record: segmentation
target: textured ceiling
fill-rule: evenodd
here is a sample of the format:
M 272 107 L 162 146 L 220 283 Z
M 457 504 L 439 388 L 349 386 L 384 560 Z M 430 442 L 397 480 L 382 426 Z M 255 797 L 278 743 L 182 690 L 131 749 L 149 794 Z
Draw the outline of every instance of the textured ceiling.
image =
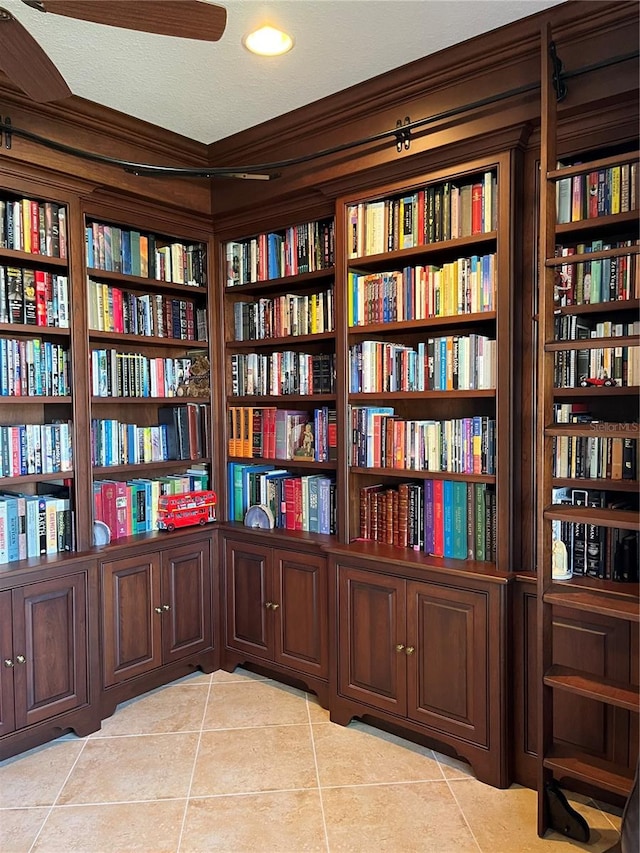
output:
M 23 23 L 56 64 L 74 94 L 205 143 L 215 141 L 451 45 L 558 4 L 559 0 L 350 0 L 277 0 L 263 3 L 252 0 L 225 0 L 229 20 L 221 41 L 209 43 L 138 33 L 41 13 L 16 0 L 1 0 L 1 4 Z M 241 45 L 242 35 L 266 21 L 293 34 L 296 46 L 287 56 L 261 59 L 248 53 Z

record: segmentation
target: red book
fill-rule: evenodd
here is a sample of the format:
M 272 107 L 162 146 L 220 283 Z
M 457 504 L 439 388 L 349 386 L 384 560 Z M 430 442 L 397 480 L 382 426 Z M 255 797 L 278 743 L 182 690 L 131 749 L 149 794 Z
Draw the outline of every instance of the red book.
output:
M 587 176 L 588 194 L 588 218 L 597 218 L 598 214 L 598 170 L 592 172 Z
M 303 508 L 302 485 L 302 481 L 300 477 L 298 477 L 293 480 L 294 486 L 294 505 L 295 521 L 294 519 L 295 530 L 303 530 Z
M 288 478 L 283 482 L 284 522 L 285 529 L 292 530 L 296 529 L 295 523 L 296 517 L 296 493 L 295 478 Z
M 433 556 L 443 556 L 444 552 L 444 521 L 443 498 L 443 481 L 438 479 L 433 481 L 433 505 L 434 527 L 434 541 Z
M 482 233 L 483 229 L 483 187 L 482 183 L 477 183 L 472 185 L 471 198 L 471 234 L 477 234 Z
M 39 270 L 35 270 L 36 322 L 37 326 L 47 326 L 47 315 L 46 272 Z
M 31 242 L 31 252 L 37 254 L 44 253 L 44 248 L 41 253 L 40 242 L 40 229 L 39 225 L 40 221 L 39 204 L 36 200 L 30 200 L 30 220 Z
M 117 538 L 116 534 L 117 528 L 116 499 L 116 483 L 113 481 L 106 480 L 101 482 L 101 496 L 102 520 L 106 523 L 110 530 L 112 539 Z
M 126 482 L 117 481 L 115 484 L 116 490 L 115 502 L 116 520 L 116 538 L 126 537 L 128 533 L 128 519 L 131 513 L 130 500 L 129 491 Z
M 113 307 L 113 317 L 114 331 L 117 333 L 124 333 L 123 312 L 123 294 L 121 289 L 116 287 L 112 287 Z

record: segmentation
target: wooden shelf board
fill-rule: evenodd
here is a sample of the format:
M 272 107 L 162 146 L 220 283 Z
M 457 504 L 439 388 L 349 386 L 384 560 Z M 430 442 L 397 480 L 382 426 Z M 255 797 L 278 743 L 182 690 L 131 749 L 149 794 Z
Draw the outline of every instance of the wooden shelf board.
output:
M 603 678 L 568 667 L 557 665 L 553 665 L 544 676 L 544 682 L 547 686 L 628 710 L 636 713 L 640 712 L 640 688 L 636 685 L 625 684 L 609 679 Z
M 592 489 L 624 492 L 625 491 L 637 493 L 639 489 L 639 481 L 627 479 L 613 479 L 571 478 L 553 477 L 552 482 L 553 488 L 561 488 L 568 487 L 580 489 Z
M 35 253 L 31 253 L 2 247 L 0 250 L 0 258 L 6 259 L 10 261 L 10 265 L 17 265 L 19 261 L 22 261 L 39 266 L 52 266 L 64 268 L 68 267 L 69 263 L 68 259 Z
M 87 276 L 93 280 L 100 280 L 122 285 L 127 288 L 133 290 L 153 291 L 176 292 L 182 294 L 189 294 L 195 297 L 207 295 L 207 288 L 200 285 L 191 285 L 175 282 L 169 282 L 153 278 L 130 275 L 120 272 L 109 271 L 97 268 L 87 268 Z
M 42 474 L 29 474 L 12 477 L 8 477 L 0 478 L 0 487 L 13 489 L 20 488 L 23 484 L 39 482 L 48 482 L 62 480 L 73 479 L 75 475 L 74 471 L 65 471 L 63 472 L 58 472 Z
M 545 435 L 554 436 L 591 436 L 598 435 L 602 437 L 614 438 L 618 437 L 623 438 L 628 437 L 638 439 L 640 435 L 639 425 L 634 422 L 623 422 L 595 420 L 581 423 L 555 423 L 545 426 Z
M 22 405 L 29 404 L 33 405 L 42 404 L 63 404 L 67 405 L 71 404 L 72 400 L 71 396 L 55 396 L 33 395 L 20 395 L 16 396 L 4 396 L 0 397 L 0 403 L 3 405 Z
M 145 347 L 151 346 L 166 347 L 175 347 L 183 350 L 204 349 L 209 346 L 207 341 L 182 339 L 167 337 L 145 336 L 89 329 L 89 341 L 106 341 L 115 343 L 116 345 L 124 343 L 141 345 Z
M 440 398 L 465 398 L 496 397 L 496 389 L 473 389 L 465 390 L 446 390 L 410 391 L 389 392 L 350 393 L 349 398 L 350 402 L 361 402 L 365 403 L 375 400 L 392 400 L 421 399 L 429 398 L 433 399 Z
M 110 478 L 115 474 L 129 474 L 133 476 L 139 476 L 139 472 L 142 470 L 154 469 L 171 471 L 171 469 L 176 469 L 176 473 L 180 473 L 187 468 L 197 464 L 210 464 L 211 459 L 203 457 L 201 458 L 193 459 L 146 462 L 145 463 L 94 467 L 93 469 L 94 477 L 105 477 Z
M 247 350 L 254 353 L 257 349 L 266 348 L 271 349 L 286 345 L 287 347 L 329 340 L 331 341 L 335 340 L 335 331 L 316 333 L 301 335 L 293 335 L 282 337 L 275 337 L 251 340 L 227 341 L 225 345 L 228 350 Z
M 582 339 L 560 340 L 549 341 L 545 345 L 545 351 L 552 351 L 585 350 L 596 348 L 608 348 L 613 349 L 617 347 L 628 346 L 638 346 L 640 342 L 638 336 L 609 336 L 605 337 Z
M 545 603 L 585 612 L 601 614 L 631 622 L 640 622 L 640 606 L 637 598 L 627 598 L 594 590 L 578 589 L 573 589 L 569 586 L 561 589 L 557 583 L 544 593 L 544 599 Z
M 497 238 L 497 232 L 492 231 L 424 244 L 409 248 L 372 255 L 362 256 L 354 258 L 348 258 L 349 269 L 368 271 L 394 262 L 398 262 L 427 254 L 433 254 L 456 247 L 461 249 L 467 247 L 479 246 L 483 244 L 495 242 Z
M 626 798 L 631 790 L 633 782 L 633 771 L 576 751 L 556 745 L 543 760 L 544 766 L 552 771 L 560 779 L 567 777 L 578 780 Z
M 553 389 L 553 400 L 570 399 L 578 397 L 595 399 L 599 397 L 616 396 L 628 396 L 637 399 L 640 390 L 640 386 L 614 386 L 612 387 L 601 386 L 597 387 L 566 387 Z
M 557 519 L 571 522 L 588 523 L 606 527 L 618 527 L 628 530 L 640 530 L 640 517 L 637 511 L 616 509 L 609 509 L 605 507 L 588 507 L 558 504 L 553 504 L 545 509 L 544 514 L 545 519 Z
M 332 279 L 335 275 L 335 267 L 332 266 L 311 272 L 271 279 L 230 286 L 225 287 L 225 295 L 260 292 L 279 289 L 285 287 L 302 288 L 306 289 L 320 281 Z
M 400 478 L 405 479 L 409 477 L 412 479 L 426 479 L 457 480 L 465 482 L 475 482 L 491 484 L 495 484 L 497 476 L 488 474 L 476 474 L 445 472 L 439 471 L 438 472 L 422 470 L 416 470 L 408 468 L 364 468 L 356 466 L 351 466 L 349 470 L 352 475 L 366 475 L 373 474 L 377 476 L 383 476 Z
M 43 326 L 30 324 L 12 323 L 0 323 L 0 332 L 3 334 L 10 334 L 17 337 L 26 336 L 32 339 L 39 337 L 43 337 L 47 338 L 54 337 L 59 337 L 70 338 L 71 331 L 69 327 Z
M 598 169 L 635 162 L 640 156 L 640 152 L 636 151 L 624 152 L 606 157 L 597 159 L 592 159 L 587 162 L 559 168 L 555 168 L 547 172 L 547 178 L 551 180 L 558 180 L 570 176 L 587 174 Z
M 417 320 L 409 320 L 350 326 L 347 333 L 351 339 L 358 335 L 362 336 L 377 332 L 387 333 L 391 331 L 395 334 L 404 331 L 411 332 L 418 329 L 446 326 L 476 325 L 483 322 L 495 322 L 497 315 L 495 311 L 475 313 L 462 313 L 454 315 L 432 316 Z
M 588 314 L 594 313 L 595 314 L 604 313 L 608 314 L 612 312 L 629 311 L 637 311 L 640 307 L 640 299 L 636 298 L 626 300 L 621 300 L 564 306 L 557 309 L 553 312 L 559 315 Z

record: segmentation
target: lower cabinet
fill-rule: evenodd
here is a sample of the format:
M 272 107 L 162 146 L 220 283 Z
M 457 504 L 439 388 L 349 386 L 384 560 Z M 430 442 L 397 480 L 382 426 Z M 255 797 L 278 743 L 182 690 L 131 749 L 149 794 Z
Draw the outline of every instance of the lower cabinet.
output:
M 210 538 L 184 538 L 179 544 L 151 550 L 148 546 L 131 555 L 131 547 L 127 551 L 127 555 L 101 563 L 102 668 L 103 686 L 107 689 L 156 672 L 165 680 L 160 671 L 172 664 L 189 661 L 210 671 L 213 667 L 213 642 L 212 558 Z M 142 686 L 131 692 L 142 692 Z
M 89 574 L 95 575 L 95 565 L 79 566 L 67 575 L 22 584 L 0 592 L 0 650 L 2 657 L 0 676 L 0 759 L 56 737 L 71 728 L 83 736 L 99 728 L 99 716 L 90 704 Z
M 280 671 L 305 682 L 325 703 L 328 681 L 328 627 L 326 557 L 317 551 L 291 550 L 257 542 L 224 537 L 223 598 L 226 609 L 224 663 L 229 668 L 248 661 L 276 666 Z
M 487 582 L 475 577 L 466 583 L 459 575 L 449 578 L 443 573 L 424 580 L 401 574 L 402 569 L 368 568 L 365 562 L 332 558 L 331 564 L 338 595 L 336 638 L 337 664 L 335 702 L 332 697 L 332 720 L 345 724 L 354 716 L 375 716 L 434 741 L 432 745 L 445 744 L 471 763 L 479 778 L 498 787 L 508 786 L 506 728 L 506 677 L 504 657 L 506 634 L 506 582 L 493 578 Z

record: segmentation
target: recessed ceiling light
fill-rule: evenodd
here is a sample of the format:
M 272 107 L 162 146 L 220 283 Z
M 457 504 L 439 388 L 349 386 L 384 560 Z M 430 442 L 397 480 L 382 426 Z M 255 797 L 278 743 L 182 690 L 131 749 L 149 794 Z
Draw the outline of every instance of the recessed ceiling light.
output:
M 243 44 L 250 51 L 258 55 L 271 56 L 281 55 L 289 51 L 293 46 L 293 39 L 288 34 L 270 26 L 266 25 L 247 35 L 243 39 Z

